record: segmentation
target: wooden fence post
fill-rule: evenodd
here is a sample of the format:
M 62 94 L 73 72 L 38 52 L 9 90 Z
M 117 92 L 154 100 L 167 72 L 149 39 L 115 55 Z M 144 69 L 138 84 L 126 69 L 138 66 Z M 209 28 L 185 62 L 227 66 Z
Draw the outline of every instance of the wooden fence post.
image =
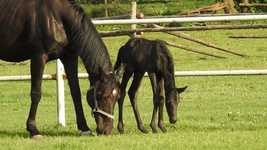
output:
M 235 14 L 239 12 L 235 9 L 235 4 L 233 0 L 224 0 L 225 5 L 226 7 L 226 11 L 225 9 L 226 13 L 232 14 Z
M 110 16 L 108 14 L 108 0 L 105 0 L 105 17 L 106 17 Z
M 132 6 L 131 19 L 136 19 L 137 9 L 137 4 L 136 0 L 132 0 L 131 4 Z M 131 27 L 131 29 L 136 29 L 136 24 L 132 24 Z M 134 32 L 132 36 L 135 37 L 136 35 L 136 31 L 135 34 Z
M 250 12 L 250 7 L 248 6 L 249 4 L 249 0 L 242 0 L 243 4 L 247 5 L 241 8 L 242 13 L 246 13 Z

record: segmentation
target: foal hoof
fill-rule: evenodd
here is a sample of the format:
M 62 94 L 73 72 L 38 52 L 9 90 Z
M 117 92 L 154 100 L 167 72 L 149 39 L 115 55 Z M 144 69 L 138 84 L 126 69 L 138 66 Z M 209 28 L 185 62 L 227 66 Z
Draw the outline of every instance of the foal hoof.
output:
M 161 131 L 164 133 L 168 132 L 166 131 L 168 130 L 164 127 L 160 127 Z
M 89 131 L 81 131 L 81 135 L 84 136 L 95 136 L 91 130 L 87 130 Z
M 156 128 L 152 128 L 152 132 L 154 133 L 158 133 L 157 129 Z
M 145 134 L 149 133 L 148 130 L 147 130 L 144 128 L 140 129 L 141 132 Z
M 35 140 L 42 139 L 44 137 L 42 135 L 38 134 L 37 135 L 33 135 L 31 138 Z
M 124 132 L 124 128 L 123 124 L 119 123 L 117 127 L 118 130 L 120 134 L 123 134 Z
M 153 123 L 151 123 L 150 126 L 152 130 L 153 133 L 158 133 L 157 128 L 157 126 Z
M 163 122 L 159 122 L 158 126 L 163 133 L 167 132 L 167 130 L 164 125 Z
M 120 134 L 124 134 L 124 129 L 119 129 L 118 127 L 118 130 Z

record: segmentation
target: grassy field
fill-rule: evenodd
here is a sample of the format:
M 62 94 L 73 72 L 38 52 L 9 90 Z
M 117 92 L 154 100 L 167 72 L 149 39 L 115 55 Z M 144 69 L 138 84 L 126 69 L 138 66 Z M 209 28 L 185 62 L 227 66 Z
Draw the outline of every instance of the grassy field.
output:
M 138 11 L 144 12 L 143 13 L 147 16 L 168 15 L 175 15 L 182 12 L 186 12 L 194 9 L 206 6 L 211 4 L 216 3 L 216 0 L 177 0 L 179 1 L 175 1 L 164 3 L 157 2 L 151 3 L 138 3 Z M 118 3 L 114 2 L 116 3 L 109 3 L 108 8 L 108 14 L 109 16 L 113 16 L 125 14 L 129 13 L 131 10 L 131 4 L 130 2 L 124 3 Z M 101 17 L 105 16 L 105 5 L 103 4 L 83 4 L 83 8 L 84 7 L 87 14 L 92 17 Z
M 133 113 L 128 98 L 125 101 L 124 119 L 125 123 L 125 134 L 120 135 L 115 127 L 111 136 L 90 137 L 80 136 L 75 124 L 74 111 L 68 88 L 66 85 L 66 116 L 67 126 L 64 128 L 57 125 L 56 118 L 56 86 L 54 81 L 44 81 L 43 88 L 43 97 L 39 107 L 37 121 L 38 127 L 45 137 L 39 140 L 31 140 L 28 135 L 25 129 L 25 123 L 27 116 L 30 103 L 29 96 L 29 82 L 0 82 L 0 94 L 1 98 L 0 109 L 0 149 L 47 149 L 110 149 L 114 150 L 125 149 L 138 149 L 142 150 L 157 149 L 194 149 L 198 150 L 205 149 L 238 149 L 242 150 L 247 149 L 266 149 L 267 129 L 267 84 L 266 76 L 237 76 L 233 77 L 186 77 L 176 78 L 176 82 L 177 86 L 189 85 L 189 89 L 182 95 L 183 99 L 178 110 L 179 118 L 176 125 L 170 125 L 165 111 L 165 122 L 168 132 L 155 134 L 150 133 L 145 135 L 137 130 Z M 217 59 L 191 53 L 178 49 L 171 49 L 175 60 L 175 70 L 203 70 L 226 69 L 264 69 L 267 65 L 267 49 L 266 40 L 262 39 L 253 40 L 249 39 L 237 40 L 227 38 L 230 35 L 264 35 L 266 30 L 258 30 L 209 31 L 207 32 L 190 32 L 191 35 L 216 44 L 222 47 L 231 49 L 250 56 L 246 58 L 242 58 L 218 52 L 208 48 L 164 34 L 145 34 L 145 37 L 152 39 L 158 38 L 163 39 L 199 49 L 204 51 L 214 53 L 228 57 L 227 59 Z M 138 97 L 138 101 L 142 117 L 146 127 L 148 130 L 152 112 L 152 94 L 149 82 L 145 77 L 139 91 Z M 0 71 L 0 75 L 8 75 L 29 74 L 29 61 L 19 65 L 15 65 L 1 61 Z M 109 49 L 112 61 L 113 63 L 116 58 L 118 48 L 129 39 L 125 37 L 104 38 Z M 92 129 L 95 129 L 95 124 L 85 100 L 85 93 L 89 85 L 87 80 L 80 80 L 83 96 L 84 108 L 86 112 L 87 122 Z M 51 62 L 47 66 L 45 73 L 53 73 L 55 70 L 55 63 Z M 116 117 L 115 122 L 117 122 L 117 106 L 114 113 Z M 79 69 L 82 73 L 84 69 L 81 64 Z

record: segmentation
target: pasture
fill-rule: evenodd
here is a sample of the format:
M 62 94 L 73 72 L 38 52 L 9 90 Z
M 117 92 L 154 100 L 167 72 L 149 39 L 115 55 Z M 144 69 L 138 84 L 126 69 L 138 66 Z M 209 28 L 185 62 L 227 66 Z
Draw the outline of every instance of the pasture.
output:
M 154 149 L 195 149 L 199 150 L 203 149 L 233 149 L 237 150 L 252 149 L 265 149 L 267 146 L 266 142 L 267 136 L 267 76 L 236 76 L 232 77 L 182 77 L 176 78 L 176 85 L 181 86 L 188 85 L 189 89 L 182 95 L 183 99 L 179 106 L 178 113 L 178 122 L 174 125 L 169 124 L 166 112 L 164 112 L 164 121 L 168 131 L 164 133 L 152 134 L 149 125 L 152 113 L 152 92 L 148 78 L 144 78 L 138 94 L 138 103 L 141 115 L 146 128 L 151 132 L 148 134 L 143 134 L 137 129 L 132 109 L 127 96 L 124 105 L 124 113 L 125 133 L 120 135 L 116 129 L 117 123 L 117 105 L 115 109 L 115 120 L 113 132 L 112 136 L 97 136 L 93 137 L 81 136 L 77 130 L 74 115 L 74 110 L 67 84 L 65 85 L 66 109 L 66 115 L 67 127 L 61 127 L 57 125 L 56 116 L 56 85 L 55 81 L 43 81 L 43 92 L 37 115 L 37 125 L 45 137 L 39 140 L 31 140 L 25 129 L 25 121 L 27 117 L 30 100 L 29 92 L 30 88 L 30 81 L 12 82 L 0 82 L 0 149 L 47 149 L 110 149 L 114 150 L 123 149 Z M 163 39 L 196 48 L 228 57 L 225 59 L 218 59 L 199 55 L 177 49 L 171 48 L 172 53 L 175 61 L 175 70 L 199 70 L 232 69 L 265 69 L 267 65 L 267 48 L 266 39 L 229 39 L 228 36 L 236 34 L 249 35 L 266 35 L 266 30 L 259 29 L 257 30 L 239 30 L 209 31 L 189 32 L 193 36 L 242 53 L 250 57 L 242 58 L 226 54 L 189 42 L 161 33 L 145 33 L 144 37 L 151 39 Z M 16 75 L 29 74 L 29 61 L 22 64 L 14 65 L 10 63 L 1 62 L 0 69 L 0 75 Z M 113 64 L 117 56 L 118 48 L 128 40 L 128 37 L 113 37 L 104 39 L 108 47 Z M 89 126 L 95 130 L 95 123 L 85 99 L 86 91 L 89 85 L 87 80 L 80 80 L 83 97 L 83 104 Z M 46 67 L 45 73 L 55 73 L 55 62 L 50 62 Z M 85 71 L 81 64 L 79 67 L 80 73 Z

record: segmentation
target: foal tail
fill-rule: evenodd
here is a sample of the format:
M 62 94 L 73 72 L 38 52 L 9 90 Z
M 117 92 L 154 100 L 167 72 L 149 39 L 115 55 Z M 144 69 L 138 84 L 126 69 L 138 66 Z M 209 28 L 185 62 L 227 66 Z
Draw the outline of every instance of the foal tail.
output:
M 116 64 L 115 62 L 114 69 L 115 75 L 120 77 L 121 76 L 121 72 L 123 68 L 123 60 L 122 62 L 123 58 L 123 51 L 125 47 L 126 46 L 122 46 L 119 50 L 117 57 Z

